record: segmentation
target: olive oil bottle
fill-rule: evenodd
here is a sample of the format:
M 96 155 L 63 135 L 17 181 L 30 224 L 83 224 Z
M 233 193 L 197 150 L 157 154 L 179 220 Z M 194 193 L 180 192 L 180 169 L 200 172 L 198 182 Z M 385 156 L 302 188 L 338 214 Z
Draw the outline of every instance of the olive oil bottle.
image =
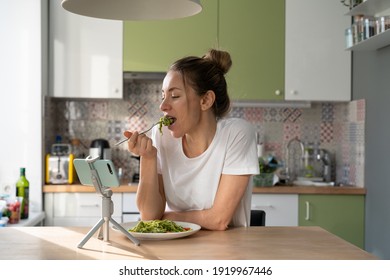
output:
M 21 169 L 20 167 L 20 176 L 17 182 L 16 183 L 16 196 L 20 197 L 24 197 L 23 198 L 20 210 L 21 219 L 27 219 L 29 215 L 29 182 L 26 177 L 26 169 L 22 167 Z

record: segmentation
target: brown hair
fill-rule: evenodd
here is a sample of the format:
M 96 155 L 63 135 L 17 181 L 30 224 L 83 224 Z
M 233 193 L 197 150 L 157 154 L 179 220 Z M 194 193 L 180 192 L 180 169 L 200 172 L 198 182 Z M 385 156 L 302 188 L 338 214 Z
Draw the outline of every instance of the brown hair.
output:
M 208 90 L 214 91 L 216 97 L 212 108 L 215 115 L 218 119 L 224 116 L 229 112 L 230 106 L 230 99 L 227 90 L 227 84 L 224 75 L 228 72 L 232 65 L 231 55 L 228 52 L 214 49 L 210 49 L 203 57 L 189 56 L 178 60 L 171 65 L 170 70 L 180 72 L 183 78 L 185 84 L 187 84 L 193 88 L 199 96 L 203 96 Z

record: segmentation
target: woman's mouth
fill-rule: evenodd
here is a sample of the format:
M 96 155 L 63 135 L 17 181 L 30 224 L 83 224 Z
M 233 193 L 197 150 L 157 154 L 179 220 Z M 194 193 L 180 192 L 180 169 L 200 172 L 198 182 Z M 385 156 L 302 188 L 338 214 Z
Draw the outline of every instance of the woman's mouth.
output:
M 175 117 L 169 116 L 167 114 L 166 118 L 169 119 L 170 124 L 168 125 L 171 125 L 175 123 L 176 119 Z

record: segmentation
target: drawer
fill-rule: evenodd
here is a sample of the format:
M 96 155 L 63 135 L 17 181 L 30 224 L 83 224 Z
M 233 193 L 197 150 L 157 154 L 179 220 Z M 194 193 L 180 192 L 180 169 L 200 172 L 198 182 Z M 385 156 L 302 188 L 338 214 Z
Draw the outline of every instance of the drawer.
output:
M 123 213 L 139 213 L 139 211 L 136 205 L 136 193 L 123 193 L 122 201 L 123 209 Z
M 102 213 L 102 198 L 95 193 L 59 193 L 55 194 L 54 193 L 53 204 L 54 209 L 53 214 L 54 217 L 101 217 Z M 121 217 L 122 211 L 122 193 L 113 193 L 112 199 L 114 206 L 114 211 L 112 215 L 113 217 L 116 215 Z
M 252 200 L 251 209 L 264 210 L 266 213 L 266 226 L 298 226 L 298 194 L 252 194 Z

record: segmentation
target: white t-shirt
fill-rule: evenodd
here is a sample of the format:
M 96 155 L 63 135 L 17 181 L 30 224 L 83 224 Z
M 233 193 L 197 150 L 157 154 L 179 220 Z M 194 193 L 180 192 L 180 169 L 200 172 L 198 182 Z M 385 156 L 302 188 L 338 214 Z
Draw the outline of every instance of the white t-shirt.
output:
M 157 172 L 163 175 L 164 189 L 168 207 L 175 211 L 201 210 L 211 208 L 218 188 L 221 174 L 239 175 L 250 174 L 248 175 L 259 174 L 259 169 L 257 156 L 256 139 L 255 131 L 254 127 L 243 119 L 233 118 L 222 119 L 217 122 L 217 126 L 216 133 L 212 142 L 205 152 L 199 156 L 194 158 L 188 158 L 184 153 L 182 145 L 182 138 L 176 138 L 172 137 L 167 127 L 163 127 L 163 134 L 155 127 L 152 132 L 152 136 L 153 142 L 158 151 Z M 234 215 L 230 225 L 235 226 L 249 226 L 252 189 L 252 179 L 250 179 L 250 183 Z

